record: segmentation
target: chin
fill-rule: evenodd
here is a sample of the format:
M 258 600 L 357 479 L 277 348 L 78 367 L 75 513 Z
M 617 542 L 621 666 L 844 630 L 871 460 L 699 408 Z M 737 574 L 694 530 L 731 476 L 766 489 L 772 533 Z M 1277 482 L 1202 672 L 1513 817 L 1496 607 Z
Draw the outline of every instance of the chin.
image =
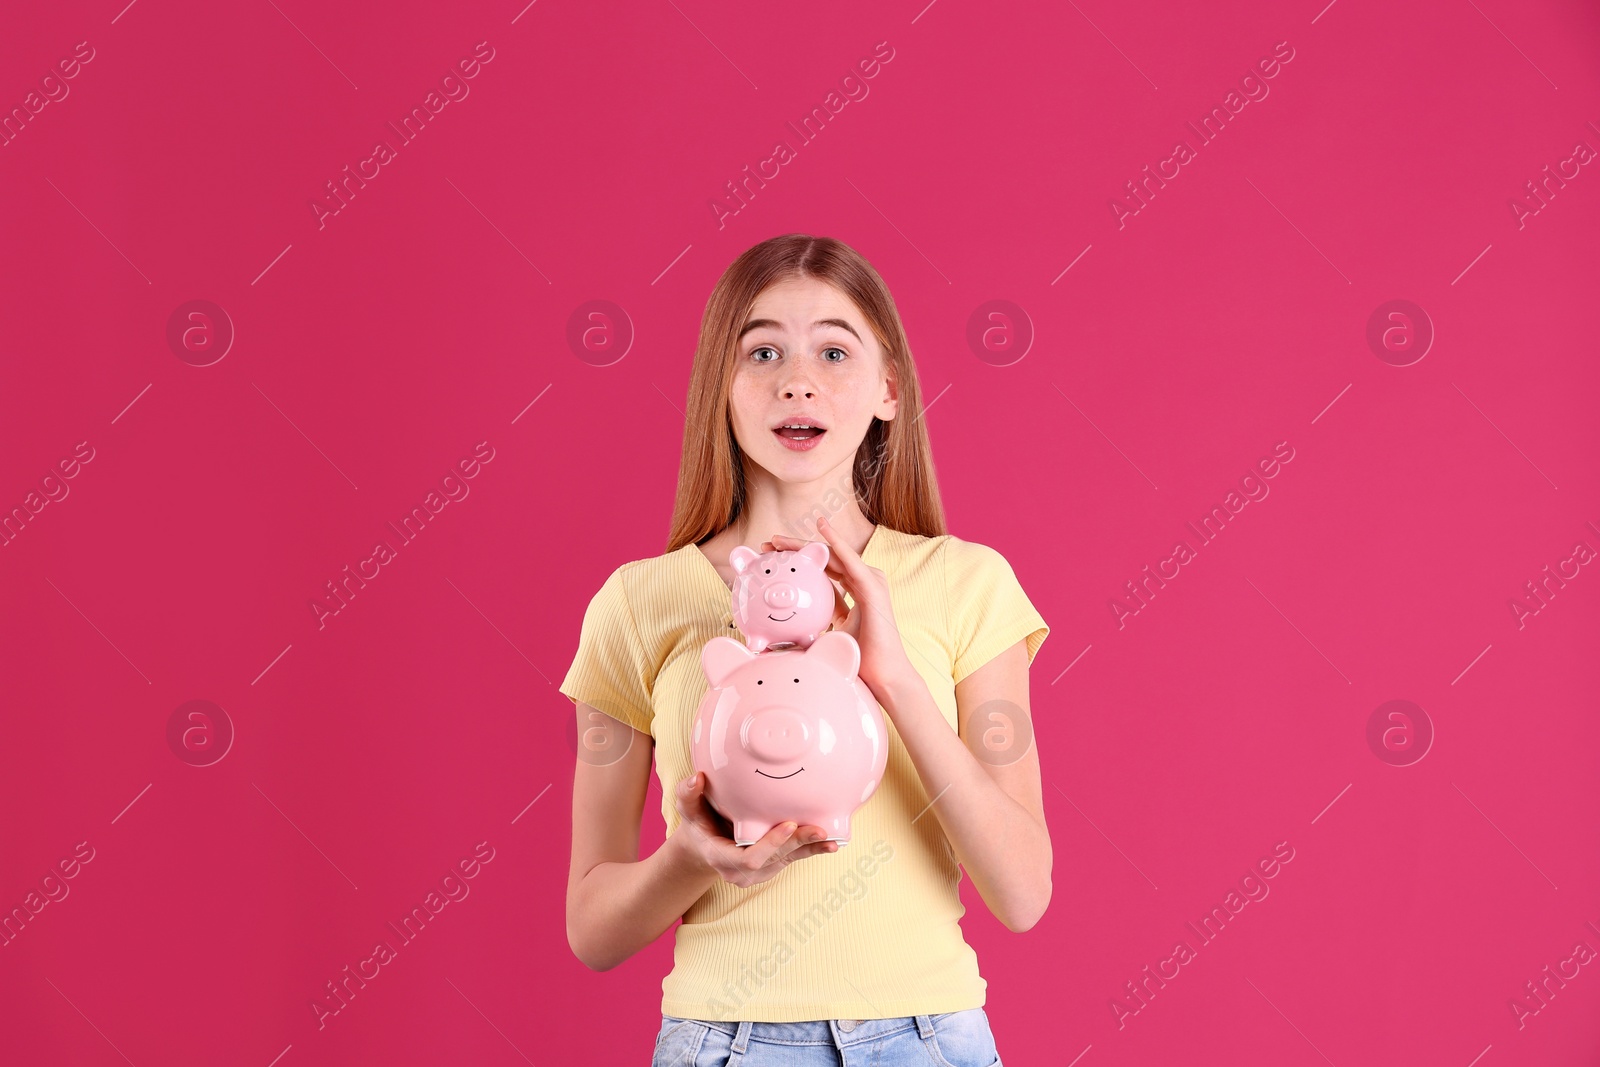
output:
M 803 453 L 790 452 L 779 447 L 779 454 L 773 456 L 771 470 L 775 471 L 814 472 L 819 474 L 828 470 L 837 464 L 838 458 L 819 450 Z

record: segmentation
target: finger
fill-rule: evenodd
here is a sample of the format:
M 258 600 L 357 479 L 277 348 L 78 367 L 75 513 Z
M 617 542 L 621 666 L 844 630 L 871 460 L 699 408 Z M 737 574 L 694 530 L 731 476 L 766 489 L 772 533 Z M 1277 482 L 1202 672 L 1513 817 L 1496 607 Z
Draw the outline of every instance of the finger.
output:
M 829 546 L 831 555 L 837 557 L 844 563 L 859 562 L 859 557 L 855 551 L 841 539 L 829 520 L 824 516 L 819 516 L 816 522 L 817 529 Z
M 774 539 L 762 548 L 765 552 L 768 546 L 775 551 L 798 551 L 807 545 L 817 542 L 785 535 L 774 535 Z M 830 549 L 827 561 L 823 568 L 825 575 L 835 582 L 847 580 L 847 573 L 838 558 L 838 554 Z
M 798 857 L 826 850 L 827 845 L 837 843 L 827 841 L 828 833 L 826 829 L 814 824 L 807 824 L 799 827 L 792 836 L 786 847 L 786 855 Z
M 815 541 L 780 534 L 774 535 L 773 539 L 763 544 L 761 551 L 798 551 Z M 835 554 L 830 549 L 828 561 L 824 566 L 824 573 L 829 577 L 836 580 L 842 578 L 845 572 L 835 558 Z
M 702 773 L 698 771 L 679 782 L 676 788 L 676 795 L 681 807 L 694 807 L 699 803 L 703 803 L 703 794 Z
M 701 771 L 679 784 L 679 810 L 691 827 L 706 837 L 731 840 L 731 826 L 710 803 L 705 794 L 705 776 Z
M 676 783 L 674 791 L 674 799 L 680 813 L 685 813 L 693 793 L 693 783 L 697 775 L 692 775 Z
M 842 584 L 836 580 L 832 582 L 835 591 L 833 619 L 834 624 L 841 627 L 848 621 L 850 608 L 844 597 L 844 590 Z
M 817 520 L 817 528 L 830 548 L 829 573 L 833 573 L 836 564 L 847 584 L 854 588 L 861 586 L 865 565 L 860 556 L 844 541 L 826 518 L 820 516 Z
M 798 854 L 809 854 L 806 850 L 826 842 L 827 831 L 821 827 L 809 824 L 800 826 L 787 840 L 781 848 L 779 854 L 786 858 Z
M 832 854 L 838 850 L 838 842 L 826 841 L 800 847 L 792 851 L 786 858 L 791 862 L 811 856 L 822 854 Z
M 707 806 L 697 783 L 698 773 L 681 781 L 676 788 L 675 793 L 676 806 L 685 825 L 692 831 L 702 837 L 707 836 L 705 830 L 708 822 L 705 810 Z
M 797 824 L 790 822 L 775 825 L 761 838 L 745 849 L 745 862 L 754 869 L 759 869 L 767 864 L 785 843 L 789 841 L 797 829 Z
M 802 539 L 791 537 L 787 535 L 774 535 L 773 539 L 763 544 L 762 551 L 796 551 L 804 547 L 808 542 Z

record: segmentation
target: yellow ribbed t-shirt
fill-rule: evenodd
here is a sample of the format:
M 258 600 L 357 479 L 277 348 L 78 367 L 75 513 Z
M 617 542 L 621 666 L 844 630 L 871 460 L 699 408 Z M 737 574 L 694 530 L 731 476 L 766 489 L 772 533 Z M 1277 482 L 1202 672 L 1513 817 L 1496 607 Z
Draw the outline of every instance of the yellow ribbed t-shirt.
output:
M 788 1022 L 838 1018 L 866 1019 L 952 1012 L 985 1005 L 987 984 L 958 924 L 965 910 L 957 891 L 962 872 L 938 819 L 926 813 L 931 799 L 888 715 L 889 753 L 884 781 L 852 818 L 852 841 L 835 853 L 805 857 L 767 881 L 745 888 L 720 880 L 690 907 L 676 931 L 673 968 L 663 982 L 663 1014 L 706 1020 Z M 681 822 L 673 799 L 677 783 L 693 774 L 689 729 L 707 685 L 700 661 L 701 647 L 714 636 L 744 637 L 733 625 L 730 589 L 698 546 L 690 544 L 667 554 L 622 564 L 608 577 L 585 611 L 578 650 L 559 691 L 652 736 L 668 834 Z M 861 557 L 887 575 L 894 614 L 909 657 L 953 731 L 958 727 L 954 685 L 1017 641 L 1025 641 L 1030 663 L 1048 634 L 1048 626 L 1027 597 L 1008 562 L 993 548 L 947 535 L 924 537 L 877 526 Z

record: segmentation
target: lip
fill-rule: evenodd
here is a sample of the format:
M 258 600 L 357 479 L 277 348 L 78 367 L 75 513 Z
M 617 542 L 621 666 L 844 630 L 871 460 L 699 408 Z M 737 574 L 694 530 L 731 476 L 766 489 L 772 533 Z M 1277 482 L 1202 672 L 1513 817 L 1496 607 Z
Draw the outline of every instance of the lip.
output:
M 771 775 L 764 772 L 757 768 L 756 773 L 775 780 L 783 780 L 792 777 L 806 768 L 802 767 L 788 775 L 780 776 Z
M 771 431 L 776 439 L 785 447 L 793 451 L 802 452 L 811 450 L 820 442 L 827 432 L 825 429 L 813 437 L 802 440 L 791 439 L 784 436 L 775 429 Z
M 783 619 L 778 619 L 769 614 L 767 617 L 772 621 L 782 622 L 786 622 L 794 618 L 797 613 L 792 611 L 790 615 Z

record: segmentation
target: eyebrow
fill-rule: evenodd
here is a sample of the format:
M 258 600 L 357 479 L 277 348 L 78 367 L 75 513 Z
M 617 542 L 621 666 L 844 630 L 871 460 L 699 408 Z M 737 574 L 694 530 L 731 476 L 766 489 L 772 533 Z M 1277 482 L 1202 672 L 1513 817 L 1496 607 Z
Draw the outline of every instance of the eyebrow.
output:
M 755 329 L 766 328 L 778 331 L 782 330 L 781 324 L 771 319 L 755 319 L 746 323 L 741 329 L 738 336 L 742 338 L 745 334 Z M 859 343 L 862 339 L 857 332 L 847 321 L 836 318 L 817 320 L 812 326 L 817 327 L 831 326 L 843 329 L 854 335 Z

